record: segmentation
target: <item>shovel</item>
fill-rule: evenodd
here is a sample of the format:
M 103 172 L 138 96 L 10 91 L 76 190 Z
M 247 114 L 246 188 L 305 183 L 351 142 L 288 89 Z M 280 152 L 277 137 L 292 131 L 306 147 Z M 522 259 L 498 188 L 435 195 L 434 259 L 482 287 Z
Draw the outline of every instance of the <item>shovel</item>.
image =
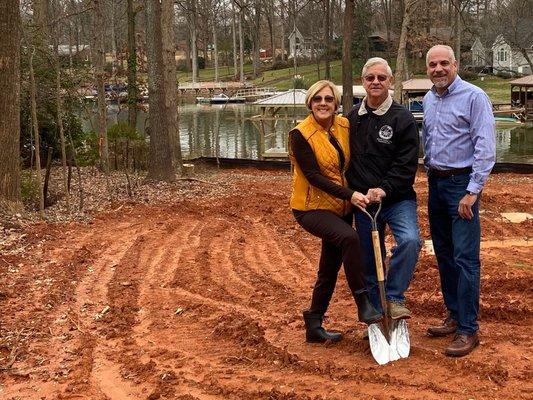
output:
M 369 325 L 368 330 L 369 341 L 371 352 L 375 360 L 381 365 L 387 364 L 389 362 L 408 357 L 410 350 L 410 343 L 407 323 L 404 319 L 398 320 L 392 320 L 387 314 L 387 305 L 385 291 L 385 283 L 379 234 L 377 226 L 377 218 L 381 210 L 381 201 L 374 215 L 370 214 L 366 209 L 359 207 L 359 209 L 369 217 L 371 221 L 372 233 L 372 238 L 376 270 L 381 304 L 384 315 L 380 322 Z

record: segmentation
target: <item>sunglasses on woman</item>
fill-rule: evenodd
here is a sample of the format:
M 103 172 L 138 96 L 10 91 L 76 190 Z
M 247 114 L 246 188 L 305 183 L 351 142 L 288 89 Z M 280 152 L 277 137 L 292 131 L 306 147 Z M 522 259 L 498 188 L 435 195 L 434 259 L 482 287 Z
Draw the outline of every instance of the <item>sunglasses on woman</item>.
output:
M 327 95 L 323 97 L 319 95 L 316 95 L 312 97 L 312 102 L 317 103 L 321 103 L 323 99 L 326 103 L 333 103 L 335 100 L 336 99 L 332 96 Z
M 387 80 L 388 78 L 388 76 L 384 75 L 367 75 L 363 78 L 368 82 L 370 83 L 373 82 L 377 78 L 379 82 L 383 82 Z

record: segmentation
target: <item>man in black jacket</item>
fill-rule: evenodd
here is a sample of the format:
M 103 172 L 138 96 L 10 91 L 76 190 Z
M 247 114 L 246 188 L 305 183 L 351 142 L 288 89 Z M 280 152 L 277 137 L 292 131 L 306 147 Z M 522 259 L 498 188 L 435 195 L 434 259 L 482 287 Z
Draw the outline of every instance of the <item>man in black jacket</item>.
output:
M 418 162 L 419 139 L 417 126 L 413 116 L 405 107 L 393 101 L 389 93 L 389 89 L 392 83 L 392 72 L 386 60 L 376 57 L 368 60 L 362 69 L 362 80 L 366 95 L 362 102 L 354 107 L 347 116 L 350 122 L 350 141 L 351 161 L 346 175 L 350 189 L 365 193 L 371 203 L 382 202 L 382 209 L 378 218 L 378 228 L 380 232 L 383 260 L 385 253 L 384 237 L 385 225 L 389 226 L 396 243 L 392 250 L 386 281 L 387 312 L 394 319 L 410 318 L 411 312 L 405 305 L 404 293 L 411 281 L 421 246 L 417 217 L 416 195 L 413 188 Z M 365 276 L 371 300 L 374 306 L 381 311 L 374 260 L 370 220 L 365 214 L 357 210 L 356 214 L 356 224 L 363 251 L 363 261 L 365 265 Z M 367 207 L 374 208 L 376 204 Z

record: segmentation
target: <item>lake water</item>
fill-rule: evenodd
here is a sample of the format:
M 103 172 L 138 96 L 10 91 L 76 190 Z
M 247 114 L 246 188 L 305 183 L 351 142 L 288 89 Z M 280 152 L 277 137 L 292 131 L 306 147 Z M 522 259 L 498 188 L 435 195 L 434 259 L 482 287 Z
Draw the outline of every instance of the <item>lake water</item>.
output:
M 207 105 L 188 104 L 184 103 L 179 106 L 179 126 L 182 151 L 184 158 L 195 158 L 199 156 L 250 159 L 259 159 L 264 150 L 275 149 L 286 151 L 287 134 L 295 122 L 288 120 L 272 121 L 264 124 L 268 134 L 264 141 L 264 149 L 260 149 L 261 143 L 259 130 L 252 121 L 251 117 L 260 113 L 260 108 L 247 104 Z M 497 123 L 496 141 L 498 162 L 525 163 L 533 164 L 533 125 L 515 124 L 509 123 L 501 124 Z M 119 110 L 117 106 L 111 105 L 108 109 L 108 124 L 112 124 L 118 121 L 127 120 L 127 108 Z M 143 133 L 148 124 L 147 113 L 139 112 L 137 129 Z M 305 109 L 301 109 L 296 116 L 297 120 L 305 117 Z M 84 123 L 84 130 L 91 130 L 90 119 L 86 119 Z M 288 119 L 292 119 L 292 113 Z

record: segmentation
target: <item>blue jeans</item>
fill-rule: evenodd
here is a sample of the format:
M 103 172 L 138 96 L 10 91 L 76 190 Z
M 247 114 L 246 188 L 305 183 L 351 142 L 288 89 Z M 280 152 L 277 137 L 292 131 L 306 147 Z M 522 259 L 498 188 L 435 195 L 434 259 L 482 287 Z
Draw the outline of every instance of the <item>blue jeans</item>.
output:
M 385 249 L 384 236 L 385 226 L 388 225 L 397 243 L 393 248 L 387 273 L 385 287 L 387 300 L 403 302 L 405 298 L 404 293 L 410 284 L 418 258 L 421 247 L 421 243 L 417 218 L 416 200 L 404 200 L 382 208 L 377 221 L 381 244 L 382 259 L 385 260 Z M 378 310 L 382 310 L 379 294 L 371 232 L 371 222 L 367 215 L 358 210 L 355 215 L 357 229 L 361 243 L 365 270 L 365 279 L 371 302 Z M 376 205 L 370 205 L 368 210 L 374 212 Z
M 451 317 L 458 322 L 457 333 L 471 335 L 479 329 L 477 321 L 479 310 L 480 280 L 480 232 L 479 209 L 479 196 L 472 208 L 473 218 L 469 220 L 461 218 L 458 213 L 458 206 L 461 199 L 465 194 L 470 178 L 468 173 L 443 178 L 432 176 L 428 177 L 429 189 L 428 211 L 431 235 L 439 269 L 442 291 L 445 304 Z

